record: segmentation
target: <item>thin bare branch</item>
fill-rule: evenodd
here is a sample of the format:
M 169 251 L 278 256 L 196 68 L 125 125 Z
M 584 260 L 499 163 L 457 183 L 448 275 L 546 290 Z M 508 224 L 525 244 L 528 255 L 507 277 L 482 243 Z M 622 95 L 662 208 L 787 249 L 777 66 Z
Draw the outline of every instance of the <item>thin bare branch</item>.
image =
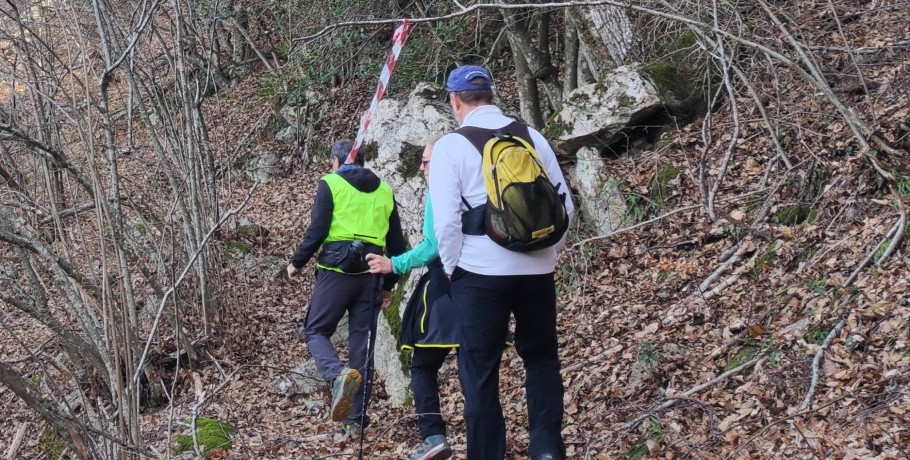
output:
M 149 336 L 147 340 L 137 365 L 135 373 L 132 377 L 132 381 L 137 385 L 146 360 L 163 312 L 169 298 L 183 282 L 188 274 L 195 266 L 197 260 L 205 248 L 208 241 L 221 227 L 227 220 L 243 210 L 260 183 L 256 182 L 249 190 L 245 198 L 237 207 L 230 209 L 222 215 L 220 220 L 212 227 L 199 243 L 197 250 L 186 264 L 178 278 L 174 281 L 172 285 L 160 300 L 158 309 L 154 320 L 149 332 Z

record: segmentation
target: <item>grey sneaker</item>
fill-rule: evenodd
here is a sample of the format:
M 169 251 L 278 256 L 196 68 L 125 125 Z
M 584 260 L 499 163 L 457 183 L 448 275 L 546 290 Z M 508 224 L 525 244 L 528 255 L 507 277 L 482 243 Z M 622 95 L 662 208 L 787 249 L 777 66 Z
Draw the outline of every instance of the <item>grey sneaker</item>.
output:
M 452 454 L 452 450 L 447 441 L 444 435 L 433 435 L 427 437 L 423 442 L 414 452 L 409 458 L 409 460 L 427 460 L 448 459 Z
M 359 372 L 355 369 L 345 368 L 335 378 L 332 385 L 332 393 L 331 414 L 332 420 L 338 422 L 343 421 L 347 418 L 353 407 L 355 397 L 361 385 L 362 378 Z
M 537 460 L 559 460 L 565 458 L 562 456 L 557 456 L 556 454 L 550 453 L 546 453 L 541 456 L 537 457 Z

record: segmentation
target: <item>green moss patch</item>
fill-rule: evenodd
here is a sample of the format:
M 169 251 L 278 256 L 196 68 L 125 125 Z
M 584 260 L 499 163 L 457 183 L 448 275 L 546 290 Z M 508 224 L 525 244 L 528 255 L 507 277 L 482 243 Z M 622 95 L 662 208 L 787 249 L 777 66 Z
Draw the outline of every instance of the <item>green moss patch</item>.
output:
M 400 342 L 402 328 L 401 309 L 404 308 L 407 301 L 404 297 L 404 289 L 408 281 L 409 273 L 401 276 L 392 295 L 392 300 L 390 306 L 382 311 L 383 314 L 390 328 L 391 333 L 396 341 L 396 349 L 401 350 L 401 340 Z M 408 353 L 399 351 L 399 358 L 404 372 L 408 373 L 411 355 Z
M 67 444 L 63 437 L 59 435 L 55 429 L 51 425 L 45 424 L 39 439 L 39 441 L 48 459 L 55 460 L 60 459 L 62 454 L 67 449 Z
M 238 430 L 227 423 L 212 417 L 200 417 L 195 420 L 196 436 L 196 441 L 201 453 L 205 458 L 209 458 L 209 454 L 216 449 L 222 449 L 229 450 L 232 448 L 231 437 Z M 177 453 L 184 452 L 193 452 L 195 451 L 192 433 L 175 436 Z
M 378 158 L 378 143 L 372 142 L 368 143 L 364 143 L 361 147 L 359 151 L 358 155 L 362 155 L 363 161 L 373 161 Z
M 398 172 L 404 180 L 421 175 L 420 166 L 422 161 L 423 147 L 409 144 L 403 144 L 399 157 L 400 161 L 397 170 Z
M 663 206 L 668 197 L 672 195 L 670 192 L 670 183 L 678 178 L 681 171 L 670 164 L 662 163 L 657 164 L 657 171 L 649 186 L 649 198 L 659 205 Z
M 753 358 L 759 353 L 760 349 L 757 345 L 747 345 L 739 350 L 729 362 L 724 367 L 725 372 L 736 368 L 747 362 Z
M 250 254 L 252 250 L 252 246 L 240 240 L 231 240 L 226 242 L 222 254 L 223 263 L 227 263 L 233 260 L 237 260 L 242 259 Z
M 775 252 L 778 248 L 778 242 L 776 241 L 768 245 L 766 250 L 756 257 L 752 269 L 752 274 L 753 278 L 758 279 L 764 274 L 766 266 L 775 258 Z

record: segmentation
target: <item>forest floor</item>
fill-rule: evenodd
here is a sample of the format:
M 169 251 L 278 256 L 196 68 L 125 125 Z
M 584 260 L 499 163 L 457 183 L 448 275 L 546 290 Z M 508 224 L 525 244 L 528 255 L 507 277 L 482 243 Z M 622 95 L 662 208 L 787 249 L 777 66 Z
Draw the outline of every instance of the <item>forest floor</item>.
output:
M 859 156 L 818 155 L 819 166 L 797 175 L 758 231 L 747 231 L 749 219 L 757 215 L 774 184 L 784 183 L 783 175 L 762 186 L 770 155 L 746 144 L 725 181 L 718 207 L 721 218 L 714 223 L 704 213 L 697 178 L 697 123 L 667 135 L 673 141 L 659 154 L 639 150 L 607 163 L 607 175 L 625 178 L 629 189 L 646 196 L 659 171 L 669 165 L 681 173 L 666 185 L 661 212 L 642 203 L 636 228 L 593 240 L 587 231 L 576 232 L 558 260 L 560 353 L 566 390 L 564 435 L 570 459 L 656 458 L 910 458 L 910 376 L 910 278 L 905 250 L 867 267 L 862 262 L 875 255 L 899 216 L 890 205 L 895 198 L 879 187 L 871 167 Z M 220 278 L 236 295 L 220 329 L 223 339 L 210 351 L 217 364 L 186 374 L 172 410 L 151 411 L 149 425 L 161 427 L 148 441 L 166 449 L 166 417 L 182 421 L 201 392 L 214 398 L 204 412 L 230 422 L 238 429 L 229 458 L 355 458 L 360 450 L 359 438 L 344 438 L 327 418 L 325 404 L 314 405 L 269 393 L 268 386 L 308 355 L 296 334 L 305 314 L 311 279 L 290 283 L 274 275 L 282 269 L 306 225 L 317 178 L 329 169 L 324 160 L 306 166 L 291 164 L 288 174 L 273 177 L 255 193 L 241 217 L 270 229 L 269 238 L 242 262 L 227 266 Z M 370 412 L 375 422 L 364 434 L 363 458 L 404 458 L 418 442 L 413 408 L 388 405 L 381 377 Z M 528 441 L 521 360 L 513 350 L 503 354 L 500 391 L 508 427 L 508 458 L 526 458 Z M 463 403 L 453 354 L 442 376 L 443 409 L 457 458 L 464 458 Z M 801 189 L 822 189 L 814 199 L 813 218 L 788 218 L 787 204 L 798 202 Z M 812 362 L 836 326 L 818 370 Z M 222 100 L 244 100 L 251 96 L 240 89 Z M 814 373 L 819 381 L 808 403 L 804 404 Z M 904 99 L 895 108 L 905 114 L 910 106 Z M 239 185 L 234 192 L 236 202 L 247 191 Z M 719 113 L 713 123 L 732 122 Z M 856 270 L 855 282 L 843 287 Z
M 635 227 L 602 238 L 584 229 L 575 231 L 557 263 L 559 336 L 566 409 L 563 433 L 571 459 L 693 458 L 698 459 L 775 458 L 906 459 L 910 458 L 910 268 L 906 241 L 890 257 L 882 258 L 886 246 L 898 236 L 889 233 L 910 201 L 910 177 L 891 189 L 884 188 L 867 161 L 850 148 L 843 126 L 828 125 L 827 144 L 799 161 L 804 167 L 792 174 L 777 170 L 765 181 L 773 157 L 766 142 L 743 141 L 720 190 L 717 221 L 707 216 L 699 184 L 700 120 L 665 135 L 661 151 L 633 151 L 606 163 L 606 175 L 619 178 L 630 193 L 653 198 L 653 181 L 669 166 L 680 174 L 663 185 L 659 207 L 642 200 L 629 202 Z M 214 337 L 205 345 L 205 367 L 180 370 L 169 405 L 145 411 L 146 442 L 165 456 L 182 421 L 188 420 L 197 401 L 209 400 L 199 415 L 214 416 L 237 428 L 232 449 L 215 453 L 212 458 L 253 459 L 359 458 L 360 439 L 342 436 L 328 417 L 325 403 L 315 405 L 268 392 L 268 386 L 309 354 L 297 335 L 313 280 L 310 273 L 297 283 L 278 278 L 306 226 L 317 180 L 329 169 L 326 161 L 302 162 L 298 153 L 279 146 L 285 171 L 258 187 L 240 217 L 270 230 L 244 259 L 226 264 L 216 278 L 231 298 L 220 299 L 224 308 Z M 363 437 L 363 459 L 402 459 L 419 442 L 412 408 L 389 405 L 380 375 L 369 412 L 374 422 Z M 500 389 L 508 430 L 508 459 L 527 458 L 528 440 L 521 359 L 511 349 L 503 354 Z M 217 96 L 226 121 L 213 128 L 212 140 L 231 147 L 259 121 L 262 110 L 247 110 L 257 97 L 255 85 L 240 85 Z M 465 457 L 463 403 L 453 354 L 441 376 L 444 411 L 456 459 Z M 878 114 L 883 126 L 895 127 L 910 120 L 907 64 L 899 59 L 874 70 L 905 86 L 892 89 Z M 42 422 L 6 389 L 0 389 L 1 417 L 30 427 L 18 458 L 44 458 L 39 439 Z M 365 92 L 346 88 L 333 95 L 333 116 L 350 130 L 360 101 L 343 96 Z M 806 95 L 785 90 L 780 100 L 818 112 Z M 33 323 L 13 311 L 4 320 L 12 330 L 27 330 Z M 237 204 L 251 184 L 240 180 L 224 191 Z M 0 345 L 4 358 L 21 356 L 22 345 L 5 339 Z M 714 115 L 715 128 L 734 124 L 728 112 Z M 750 224 L 768 202 L 771 207 L 759 226 Z M 252 138 L 265 149 L 274 141 L 263 133 Z M 42 337 L 31 337 L 30 350 L 41 345 Z M 904 25 L 894 22 L 894 37 L 899 38 Z M 751 132 L 762 133 L 758 122 Z

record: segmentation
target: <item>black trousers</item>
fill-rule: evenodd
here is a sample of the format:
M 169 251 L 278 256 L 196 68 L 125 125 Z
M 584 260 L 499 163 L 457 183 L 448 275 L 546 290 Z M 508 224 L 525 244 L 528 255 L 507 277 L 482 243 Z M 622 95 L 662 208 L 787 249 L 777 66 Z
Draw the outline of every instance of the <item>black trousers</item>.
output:
M 433 435 L 445 435 L 445 425 L 441 416 L 438 379 L 438 372 L 452 348 L 434 347 L 414 347 L 410 368 L 411 376 L 411 385 L 416 411 L 418 415 L 418 424 L 421 440 Z
M 516 318 L 515 347 L 524 364 L 526 375 L 525 383 L 530 437 L 529 454 L 532 459 L 549 452 L 560 458 L 565 454 L 565 445 L 561 435 L 563 416 L 563 385 L 561 377 L 556 330 L 556 294 L 553 274 L 505 276 L 485 276 L 457 268 L 453 274 L 451 288 L 453 300 L 460 313 L 461 341 L 459 352 L 459 376 L 465 399 L 465 416 L 467 427 L 467 460 L 502 460 L 505 455 L 505 425 L 499 395 L 499 370 L 510 314 Z

